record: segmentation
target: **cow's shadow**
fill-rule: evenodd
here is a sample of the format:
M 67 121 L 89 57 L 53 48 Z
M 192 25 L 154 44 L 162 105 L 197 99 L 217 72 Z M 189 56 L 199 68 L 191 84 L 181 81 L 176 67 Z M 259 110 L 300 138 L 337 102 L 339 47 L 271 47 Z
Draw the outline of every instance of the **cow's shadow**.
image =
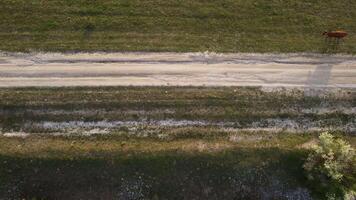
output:
M 323 42 L 323 43 L 321 51 L 323 53 L 338 53 L 343 45 L 344 41 L 344 39 L 328 38 L 326 37 Z

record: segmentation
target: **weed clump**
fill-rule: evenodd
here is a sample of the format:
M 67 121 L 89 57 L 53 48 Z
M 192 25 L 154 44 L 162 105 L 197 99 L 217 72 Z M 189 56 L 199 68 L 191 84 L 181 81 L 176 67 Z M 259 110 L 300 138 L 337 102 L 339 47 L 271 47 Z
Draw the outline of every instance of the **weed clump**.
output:
M 326 199 L 335 199 L 354 200 L 356 197 L 356 165 L 355 150 L 348 143 L 341 139 L 337 138 L 328 133 L 322 133 L 319 137 L 319 143 L 313 147 L 312 151 L 303 166 L 307 173 L 308 179 L 317 185 L 318 189 L 326 192 Z

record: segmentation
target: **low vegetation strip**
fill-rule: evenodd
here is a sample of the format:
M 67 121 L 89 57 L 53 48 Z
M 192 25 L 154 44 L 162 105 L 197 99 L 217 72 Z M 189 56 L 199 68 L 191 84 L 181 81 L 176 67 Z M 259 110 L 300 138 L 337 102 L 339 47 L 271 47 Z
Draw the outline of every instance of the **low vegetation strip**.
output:
M 95 1 L 54 0 L 50 1 L 34 0 L 30 2 L 25 0 L 2 0 L 0 6 L 0 50 L 13 51 L 27 51 L 31 50 L 54 51 L 171 51 L 177 52 L 198 51 L 233 52 L 336 52 L 356 53 L 356 27 L 354 21 L 356 17 L 356 2 L 349 0 L 319 0 L 315 1 L 305 0 L 288 0 L 284 1 L 274 0 L 222 0 L 218 1 L 210 0 L 184 0 L 180 1 L 170 0 L 157 0 L 153 1 L 127 0 L 116 1 L 112 0 Z M 336 30 L 343 29 L 350 33 L 341 46 L 325 43 L 321 34 L 326 30 Z
M 216 137 L 178 138 L 167 140 L 156 139 L 147 137 L 141 138 L 124 137 L 120 135 L 96 135 L 86 137 L 78 136 L 62 136 L 34 135 L 24 138 L 12 138 L 0 136 L 0 199 L 100 199 L 104 197 L 108 199 L 295 199 L 299 200 L 314 199 L 322 199 L 328 190 L 308 184 L 302 167 L 312 142 L 315 143 L 317 135 L 309 133 L 303 134 L 296 134 L 282 133 L 269 135 L 263 132 L 250 134 L 238 133 L 233 140 L 227 140 L 222 137 Z M 339 135 L 356 144 L 355 137 Z M 206 129 L 200 135 L 211 134 Z M 194 130 L 190 133 L 199 132 L 199 130 Z
M 0 199 L 181 199 L 294 199 L 298 200 L 323 199 L 329 190 L 314 184 L 309 184 L 303 166 L 312 146 L 317 144 L 319 131 L 328 130 L 334 135 L 347 141 L 354 147 L 356 143 L 354 133 L 356 101 L 354 89 L 301 90 L 295 89 L 267 89 L 256 87 L 101 87 L 86 88 L 16 88 L 0 89 Z M 300 126 L 292 128 L 282 128 L 287 123 L 298 122 Z M 316 129 L 305 128 L 309 123 L 314 123 Z
M 88 134 L 122 132 L 140 133 L 155 129 L 160 129 L 166 127 L 211 127 L 219 129 L 244 130 L 268 130 L 274 132 L 282 131 L 296 132 L 332 130 L 355 134 L 355 114 L 355 89 L 327 90 L 323 92 L 317 90 L 305 91 L 296 89 L 292 90 L 282 90 L 266 91 L 257 87 L 218 87 L 214 88 L 184 87 L 104 87 L 102 88 L 17 88 L 0 90 L 0 132 L 5 133 L 14 132 L 37 133 L 81 133 Z

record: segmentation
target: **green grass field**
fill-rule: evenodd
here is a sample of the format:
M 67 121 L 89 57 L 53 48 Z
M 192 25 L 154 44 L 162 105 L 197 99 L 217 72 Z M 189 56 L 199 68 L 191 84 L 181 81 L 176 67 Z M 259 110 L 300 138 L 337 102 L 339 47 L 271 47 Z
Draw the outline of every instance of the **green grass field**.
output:
M 0 4 L 0 50 L 11 51 L 28 51 L 32 50 L 53 51 L 172 51 L 176 52 L 199 51 L 234 52 L 333 52 L 356 53 L 356 2 L 352 0 L 236 0 L 149 0 L 145 1 L 133 0 L 55 0 L 48 1 L 38 0 L 2 0 Z M 325 43 L 321 34 L 324 30 L 345 29 L 351 34 L 340 46 Z
M 307 184 L 302 167 L 303 162 L 307 155 L 307 150 L 298 147 L 316 135 L 294 135 L 286 134 L 261 142 L 230 142 L 226 140 L 186 139 L 166 141 L 145 138 L 141 139 L 126 139 L 116 136 L 66 137 L 34 136 L 25 139 L 19 138 L 5 138 L 0 136 L 0 199 L 120 199 L 262 199 L 267 196 L 264 192 L 268 193 L 275 199 L 284 199 L 288 195 L 298 192 L 297 188 L 302 188 L 301 195 L 306 193 L 311 195 L 308 189 L 314 188 Z M 314 196 L 322 195 L 324 191 L 310 190 Z
M 311 146 L 317 142 L 318 131 L 308 130 L 296 132 L 289 129 L 274 130 L 264 129 L 270 126 L 268 119 L 299 123 L 306 125 L 316 123 L 319 128 L 330 129 L 331 133 L 348 141 L 352 146 L 356 146 L 356 137 L 348 133 L 334 130 L 333 127 L 355 127 L 355 90 L 347 89 L 330 92 L 315 91 L 314 95 L 302 90 L 284 90 L 268 91 L 255 87 L 97 87 L 95 88 L 22 88 L 0 89 L 0 199 L 34 199 L 38 200 L 57 199 L 154 199 L 202 199 L 206 200 L 227 199 L 311 199 L 322 199 L 327 191 L 309 183 L 302 168 Z M 157 122 L 162 120 L 166 124 L 118 124 L 111 126 L 115 122 Z M 21 137 L 9 137 L 8 133 L 29 135 Z M 189 122 L 205 122 L 209 124 L 189 124 Z M 173 126 L 168 123 L 182 122 Z

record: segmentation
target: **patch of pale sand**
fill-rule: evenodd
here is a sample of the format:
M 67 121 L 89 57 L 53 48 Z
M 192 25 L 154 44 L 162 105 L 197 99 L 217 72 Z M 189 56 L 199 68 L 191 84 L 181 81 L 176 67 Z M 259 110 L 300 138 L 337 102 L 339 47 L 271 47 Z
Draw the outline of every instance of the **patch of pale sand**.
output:
M 269 136 L 253 135 L 242 135 L 234 134 L 229 137 L 229 141 L 234 142 L 254 142 L 263 140 L 267 138 Z
M 7 137 L 19 137 L 24 138 L 29 136 L 30 135 L 29 133 L 21 132 L 5 132 L 7 133 L 3 133 L 2 136 Z
M 297 146 L 297 148 L 304 149 L 312 149 L 313 147 L 314 146 L 318 144 L 318 139 L 314 138 L 304 143 Z
M 186 143 L 182 145 L 182 150 L 185 151 L 189 152 L 193 151 L 204 152 L 217 152 L 232 148 L 233 146 L 234 145 L 223 142 L 217 142 L 213 143 L 202 141 L 198 141 L 196 142 Z

